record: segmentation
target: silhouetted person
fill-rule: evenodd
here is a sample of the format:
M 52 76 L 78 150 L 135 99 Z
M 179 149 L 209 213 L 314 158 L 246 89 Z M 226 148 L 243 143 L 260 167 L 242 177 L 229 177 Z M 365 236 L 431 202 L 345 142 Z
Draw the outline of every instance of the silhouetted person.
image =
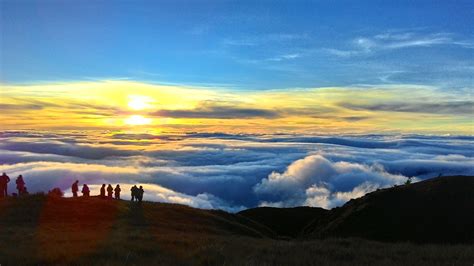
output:
M 80 182 L 77 180 L 72 184 L 71 189 L 74 199 L 75 198 L 78 196 L 77 194 L 79 190 L 78 183 Z
M 16 187 L 18 191 L 18 195 L 20 195 L 20 196 L 24 194 L 25 187 L 25 183 L 23 179 L 22 175 L 19 175 L 16 180 Z
M 131 190 L 131 201 L 133 201 L 138 200 L 137 193 L 138 188 L 137 187 L 135 184 L 130 190 Z
M 100 190 L 100 196 L 101 198 L 105 198 L 106 189 L 105 186 L 107 185 L 103 184 Z
M 90 195 L 90 190 L 88 186 L 86 185 L 88 184 L 84 184 L 82 190 L 83 197 L 89 197 Z
M 10 178 L 5 174 L 7 173 L 3 173 L 1 177 L 0 175 L 0 198 L 8 196 L 8 183 L 10 182 Z
M 114 190 L 115 194 L 115 199 L 120 199 L 120 195 L 121 189 L 119 184 L 118 183 Z
M 138 201 L 141 202 L 142 202 L 144 191 L 142 186 L 141 185 L 139 189 L 137 189 L 137 193 Z
M 114 190 L 112 186 L 111 185 L 110 183 L 107 188 L 107 194 L 108 198 L 112 199 L 113 197 L 113 192 Z

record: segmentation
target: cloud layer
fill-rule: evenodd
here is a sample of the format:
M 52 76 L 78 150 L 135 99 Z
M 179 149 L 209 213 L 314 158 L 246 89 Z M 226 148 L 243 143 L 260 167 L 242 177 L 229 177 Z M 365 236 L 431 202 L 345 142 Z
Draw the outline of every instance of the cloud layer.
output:
M 202 208 L 217 208 L 233 211 L 256 206 L 293 206 L 304 205 L 331 208 L 376 189 L 402 183 L 409 177 L 421 180 L 437 176 L 455 174 L 474 175 L 474 138 L 467 136 L 370 135 L 350 136 L 278 135 L 254 134 L 202 133 L 161 134 L 137 132 L 69 131 L 57 132 L 9 131 L 0 133 L 0 171 L 8 173 L 13 180 L 20 174 L 24 176 L 30 192 L 45 191 L 57 186 L 67 191 L 74 180 L 89 184 L 94 194 L 98 193 L 98 186 L 103 183 L 122 184 L 124 198 L 129 198 L 128 188 L 134 184 L 145 185 L 145 199 L 149 200 L 184 204 Z M 10 191 L 14 190 L 14 182 L 10 182 Z

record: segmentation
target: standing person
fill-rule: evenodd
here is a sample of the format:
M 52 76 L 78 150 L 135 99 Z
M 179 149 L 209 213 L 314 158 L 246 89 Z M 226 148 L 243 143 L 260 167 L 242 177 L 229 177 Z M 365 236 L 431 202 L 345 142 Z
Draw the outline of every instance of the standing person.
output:
M 88 184 L 84 184 L 82 190 L 83 197 L 89 197 L 90 195 L 90 190 L 88 186 L 86 185 Z
M 18 195 L 20 196 L 24 194 L 25 187 L 25 183 L 23 179 L 22 175 L 19 175 L 16 180 L 16 187 L 18 191 Z
M 142 186 L 141 185 L 139 189 L 137 189 L 137 191 L 138 201 L 141 202 L 142 202 L 143 198 L 144 190 Z
M 100 190 L 100 196 L 101 198 L 105 198 L 105 190 L 106 192 L 105 186 L 107 185 L 103 184 Z
M 115 199 L 120 199 L 120 195 L 121 189 L 119 184 L 118 183 L 114 190 L 115 194 Z
M 77 194 L 79 190 L 78 186 L 78 182 L 80 181 L 76 180 L 72 185 L 71 188 L 73 196 L 75 199 L 78 195 Z
M 8 183 L 10 182 L 10 178 L 5 174 L 7 173 L 3 173 L 2 177 L 1 175 L 0 178 L 0 197 L 4 197 L 8 196 Z
M 4 192 L 5 188 L 3 187 L 5 187 L 4 180 L 4 175 L 6 175 L 4 172 L 2 176 L 0 176 L 0 198 L 3 198 L 4 196 Z
M 136 185 L 135 185 L 130 189 L 131 191 L 131 201 L 133 201 L 138 200 L 137 195 L 137 191 L 138 189 Z
M 113 197 L 113 190 L 114 190 L 112 186 L 111 185 L 110 183 L 107 188 L 107 197 L 110 199 L 114 198 Z

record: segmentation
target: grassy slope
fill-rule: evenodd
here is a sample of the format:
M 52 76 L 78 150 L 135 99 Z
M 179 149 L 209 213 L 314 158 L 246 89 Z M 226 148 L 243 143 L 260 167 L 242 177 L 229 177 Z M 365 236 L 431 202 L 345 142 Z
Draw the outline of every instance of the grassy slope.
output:
M 184 246 L 176 247 L 177 243 L 193 246 L 204 240 L 217 236 L 226 237 L 234 235 L 258 238 L 267 237 L 272 237 L 272 232 L 260 225 L 243 217 L 233 215 L 220 211 L 208 211 L 196 209 L 181 205 L 153 203 L 145 202 L 141 204 L 122 201 L 102 200 L 95 197 L 87 200 L 79 199 L 49 198 L 42 196 L 33 196 L 26 198 L 4 200 L 0 202 L 0 242 L 1 258 L 13 258 L 28 261 L 45 263 L 52 262 L 73 261 L 77 259 L 87 259 L 88 254 L 101 253 L 101 248 L 112 247 L 117 254 L 103 254 L 107 258 L 126 255 L 133 260 L 133 252 L 141 253 L 155 256 L 157 251 L 165 252 L 172 259 L 176 254 L 177 258 L 187 257 L 180 252 L 186 253 L 190 251 Z M 161 248 L 156 249 L 158 242 Z M 27 254 L 26 258 L 21 253 Z
M 255 223 L 239 215 L 230 214 L 220 211 L 206 211 L 179 205 L 146 202 L 141 205 L 123 201 L 110 201 L 93 198 L 88 200 L 56 199 L 35 195 L 28 198 L 0 200 L 0 265 L 38 264 L 123 265 L 154 265 L 158 264 L 177 265 L 243 265 L 307 265 L 311 264 L 334 265 L 444 265 L 448 264 L 471 265 L 474 261 L 474 247 L 467 245 L 415 245 L 407 243 L 384 243 L 355 239 L 328 239 L 324 240 L 290 241 L 274 240 L 275 235 L 266 227 Z
M 439 242 L 450 242 L 454 243 L 467 242 L 474 243 L 474 177 L 464 176 L 451 176 L 431 179 L 413 184 L 380 190 L 370 193 L 363 197 L 352 200 L 342 207 L 331 210 L 325 218 L 315 221 L 304 230 L 307 234 L 317 237 L 360 237 L 368 239 L 387 241 L 410 241 L 434 243 Z

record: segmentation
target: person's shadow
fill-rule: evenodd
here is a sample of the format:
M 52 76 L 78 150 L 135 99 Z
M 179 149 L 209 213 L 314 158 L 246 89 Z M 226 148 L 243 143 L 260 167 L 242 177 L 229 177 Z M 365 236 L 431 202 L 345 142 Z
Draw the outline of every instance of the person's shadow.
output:
M 130 204 L 127 220 L 128 220 L 130 225 L 133 226 L 138 227 L 136 226 L 144 227 L 148 226 L 148 223 L 145 217 L 144 213 L 144 209 L 142 204 L 136 204 L 135 202 L 131 202 Z

